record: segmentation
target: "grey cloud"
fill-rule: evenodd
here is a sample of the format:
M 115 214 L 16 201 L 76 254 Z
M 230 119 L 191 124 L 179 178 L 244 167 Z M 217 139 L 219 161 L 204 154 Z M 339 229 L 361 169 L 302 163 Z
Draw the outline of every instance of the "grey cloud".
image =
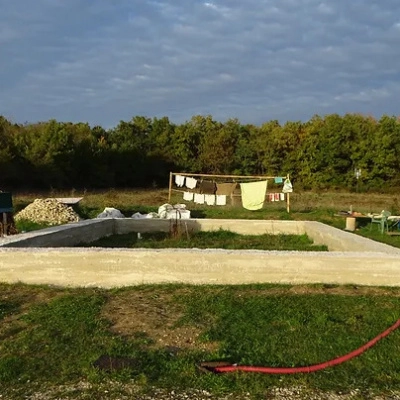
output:
M 374 1 L 316 0 L 249 0 L 245 2 L 236 0 L 192 1 L 188 0 L 146 1 L 121 0 L 116 6 L 105 0 L 83 3 L 77 0 L 36 0 L 36 8 L 27 0 L 15 0 L 17 4 L 26 6 L 26 14 L 17 13 L 20 8 L 0 0 L 5 12 L 0 18 L 0 41 L 6 42 L 4 53 L 9 61 L 0 70 L 6 78 L 0 79 L 5 89 L 0 96 L 0 109 L 22 121 L 50 118 L 80 120 L 111 126 L 121 119 L 129 119 L 134 115 L 160 116 L 168 115 L 179 123 L 200 112 L 222 119 L 236 117 L 243 122 L 260 123 L 269 119 L 307 119 L 316 113 L 353 112 L 393 113 L 400 96 L 397 66 L 400 62 L 400 2 L 389 0 Z M 21 31 L 14 32 L 11 26 L 25 26 Z

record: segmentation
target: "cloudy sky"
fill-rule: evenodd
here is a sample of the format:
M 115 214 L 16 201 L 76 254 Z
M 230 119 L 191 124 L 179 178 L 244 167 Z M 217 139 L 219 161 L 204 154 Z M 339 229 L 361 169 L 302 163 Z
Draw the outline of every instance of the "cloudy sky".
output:
M 241 123 L 261 124 L 272 119 L 281 121 L 308 120 L 315 114 L 358 112 L 379 117 L 384 114 L 399 115 L 400 95 L 400 0 L 83 0 L 0 0 L 0 114 L 18 123 L 44 121 L 54 118 L 60 121 L 87 122 L 109 128 L 138 115 L 152 117 L 168 116 L 172 122 L 183 123 L 195 115 L 211 115 L 220 122 L 237 117 Z

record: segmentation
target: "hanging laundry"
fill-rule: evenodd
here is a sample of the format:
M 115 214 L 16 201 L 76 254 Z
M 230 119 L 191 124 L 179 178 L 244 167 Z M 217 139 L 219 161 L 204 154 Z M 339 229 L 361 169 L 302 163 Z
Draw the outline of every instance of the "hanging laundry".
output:
M 190 192 L 184 192 L 183 195 L 183 200 L 188 201 L 192 201 L 194 197 L 194 193 Z
M 194 193 L 194 202 L 198 204 L 204 204 L 205 201 L 204 194 Z
M 273 193 L 269 193 L 268 197 L 270 202 L 271 202 L 275 201 L 275 197 Z
M 249 210 L 257 210 L 262 208 L 265 200 L 265 196 L 267 187 L 267 180 L 263 181 L 246 183 L 241 183 L 240 186 L 241 187 L 242 203 L 243 207 Z
M 175 175 L 175 182 L 178 187 L 182 187 L 184 185 L 185 181 L 185 177 L 180 175 Z
M 285 194 L 284 193 L 280 193 L 280 199 L 281 201 L 285 200 Z
M 284 193 L 289 193 L 293 192 L 293 189 L 292 184 L 289 179 L 290 178 L 286 178 L 284 182 L 283 188 L 282 191 Z
M 280 193 L 274 193 L 274 200 L 276 201 L 280 201 Z
M 216 195 L 216 205 L 218 205 L 222 206 L 226 205 L 226 195 Z
M 237 186 L 237 183 L 217 183 L 216 186 L 216 194 L 219 195 L 224 195 L 229 196 L 233 193 Z
M 202 180 L 199 187 L 200 191 L 200 193 L 205 194 L 215 194 L 216 190 L 216 186 L 214 182 L 206 180 Z
M 209 205 L 215 205 L 215 195 L 211 195 L 208 194 L 204 195 L 205 201 L 206 204 Z
M 274 180 L 275 183 L 278 184 L 283 182 L 283 178 L 281 177 L 275 177 Z
M 197 182 L 197 180 L 195 179 L 190 177 L 186 177 L 186 187 L 190 189 L 192 189 L 196 188 Z

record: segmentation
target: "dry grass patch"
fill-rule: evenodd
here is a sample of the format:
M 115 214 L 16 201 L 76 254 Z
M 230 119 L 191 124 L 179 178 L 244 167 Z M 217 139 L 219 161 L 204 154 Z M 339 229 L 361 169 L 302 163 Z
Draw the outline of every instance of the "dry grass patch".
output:
M 131 339 L 142 338 L 150 348 L 169 348 L 173 351 L 182 349 L 189 350 L 212 351 L 216 349 L 216 344 L 202 341 L 200 337 L 202 329 L 196 326 L 181 324 L 180 321 L 183 316 L 183 305 L 176 301 L 176 298 L 185 293 L 185 289 L 179 289 L 172 293 L 154 288 L 150 291 L 132 290 L 122 291 L 109 297 L 102 311 L 102 316 L 111 322 L 110 329 L 112 333 Z
M 131 189 L 115 190 L 117 189 L 77 191 L 73 189 L 68 191 L 19 192 L 13 193 L 14 200 L 17 204 L 28 203 L 37 198 L 60 197 L 84 197 L 80 204 L 81 206 L 99 207 L 134 206 L 159 206 L 168 202 L 168 188 L 156 189 L 140 189 Z M 383 209 L 400 211 L 400 196 L 396 194 L 336 192 L 331 191 L 323 192 L 304 192 L 295 190 L 290 196 L 291 202 L 291 210 L 295 212 L 300 211 L 308 211 L 320 209 L 347 210 L 352 206 L 354 210 L 365 212 L 375 211 L 378 212 Z M 285 202 L 267 203 L 264 208 L 267 212 L 270 209 L 285 209 Z M 182 194 L 173 191 L 171 203 L 183 203 Z M 188 203 L 188 208 L 199 209 L 208 207 L 199 206 L 192 203 Z M 241 205 L 234 207 L 229 205 L 218 209 L 240 209 Z

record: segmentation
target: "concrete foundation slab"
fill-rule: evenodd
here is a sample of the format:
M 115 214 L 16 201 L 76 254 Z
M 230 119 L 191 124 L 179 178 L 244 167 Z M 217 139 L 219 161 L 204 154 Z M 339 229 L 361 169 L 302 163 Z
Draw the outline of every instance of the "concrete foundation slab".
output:
M 5 250 L 1 252 L 0 271 L 0 279 L 4 282 L 21 282 L 33 284 L 47 284 L 65 286 L 84 286 L 117 287 L 151 283 L 229 284 L 239 284 L 267 282 L 293 284 L 315 283 L 400 286 L 400 269 L 398 256 L 376 253 L 329 253 L 250 251 L 162 249 L 164 250 L 86 249 L 81 248 L 76 250 L 66 249 Z
M 299 234 L 306 233 L 318 244 L 326 244 L 331 251 L 327 253 L 321 252 L 293 252 L 238 250 L 163 249 L 159 250 L 131 249 L 66 248 L 81 242 L 90 242 L 100 237 L 117 233 L 169 230 L 171 220 L 96 219 L 4 238 L 0 243 L 0 281 L 67 286 L 85 286 L 114 287 L 153 283 L 228 284 L 242 284 L 264 282 L 294 284 L 314 283 L 400 286 L 400 250 L 317 222 L 302 221 L 206 220 L 186 220 L 188 230 L 213 230 L 221 228 L 241 233 L 290 233 Z

